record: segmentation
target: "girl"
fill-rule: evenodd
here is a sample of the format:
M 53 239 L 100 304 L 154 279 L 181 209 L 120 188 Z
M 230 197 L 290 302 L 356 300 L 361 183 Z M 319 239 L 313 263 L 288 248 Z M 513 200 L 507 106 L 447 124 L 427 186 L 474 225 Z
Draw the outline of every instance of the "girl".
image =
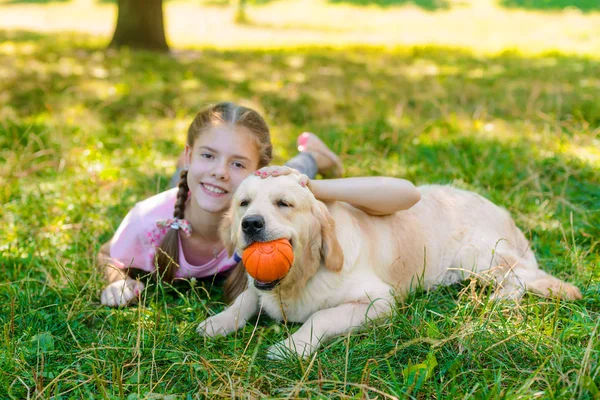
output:
M 184 166 L 177 188 L 171 189 L 140 202 L 128 213 L 111 240 L 101 247 L 98 257 L 98 264 L 103 270 L 108 283 L 101 296 L 101 304 L 109 306 L 124 306 L 137 299 L 144 287 L 144 283 L 129 276 L 129 269 L 136 269 L 155 274 L 160 279 L 169 282 L 179 278 L 206 277 L 230 270 L 237 265 L 235 271 L 228 276 L 224 289 L 226 297 L 231 300 L 245 288 L 246 280 L 243 268 L 235 256 L 229 257 L 219 240 L 218 227 L 222 216 L 228 208 L 232 196 L 239 184 L 253 172 L 263 178 L 293 173 L 298 175 L 303 184 L 308 184 L 308 177 L 314 178 L 317 172 L 339 174 L 341 166 L 337 157 L 312 133 L 303 133 L 298 140 L 300 154 L 289 162 L 287 167 L 266 167 L 272 159 L 272 148 L 268 126 L 260 115 L 253 110 L 230 103 L 219 103 L 200 112 L 189 127 L 184 156 Z M 413 184 L 403 179 L 374 177 L 324 180 L 310 182 L 310 188 L 316 197 L 323 201 L 346 201 L 370 214 L 383 215 L 409 208 L 421 198 Z

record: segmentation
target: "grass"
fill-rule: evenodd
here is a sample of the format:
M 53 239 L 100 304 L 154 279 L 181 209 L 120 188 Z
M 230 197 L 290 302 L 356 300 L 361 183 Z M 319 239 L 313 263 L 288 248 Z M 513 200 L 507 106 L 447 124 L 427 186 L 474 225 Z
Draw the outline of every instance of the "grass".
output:
M 11 30 L 0 32 L 0 342 L 0 398 L 216 398 L 220 397 L 413 398 L 598 398 L 600 385 L 600 268 L 600 110 L 598 106 L 600 63 L 594 55 L 576 55 L 555 51 L 532 56 L 525 47 L 492 54 L 445 46 L 330 46 L 220 49 L 200 47 L 169 56 L 127 51 L 104 51 L 104 37 Z M 532 242 L 542 268 L 579 286 L 585 294 L 580 302 L 560 302 L 527 296 L 520 305 L 488 303 L 488 289 L 469 282 L 429 293 L 416 292 L 398 306 L 392 318 L 377 328 L 332 340 L 313 359 L 272 362 L 265 358 L 266 348 L 298 328 L 261 318 L 231 337 L 209 341 L 194 332 L 198 322 L 224 308 L 220 281 L 195 281 L 188 287 L 149 289 L 140 305 L 119 311 L 98 305 L 103 282 L 94 267 L 94 255 L 134 203 L 165 188 L 184 140 L 188 122 L 202 104 L 225 99 L 237 101 L 260 110 L 271 125 L 279 164 L 294 154 L 294 137 L 307 128 L 317 133 L 342 156 L 348 176 L 385 175 L 403 177 L 418 183 L 448 183 L 476 191 L 507 208 Z

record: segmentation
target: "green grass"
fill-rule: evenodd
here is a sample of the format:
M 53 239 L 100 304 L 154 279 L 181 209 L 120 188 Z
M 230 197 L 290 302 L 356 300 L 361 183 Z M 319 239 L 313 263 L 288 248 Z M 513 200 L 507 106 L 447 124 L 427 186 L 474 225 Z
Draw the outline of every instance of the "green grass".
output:
M 402 47 L 389 50 L 370 47 L 219 50 L 204 48 L 172 56 L 124 51 L 103 51 L 103 42 L 87 36 L 44 35 L 26 32 L 0 32 L 0 342 L 0 398 L 161 398 L 158 393 L 182 398 L 253 397 L 434 398 L 595 398 L 600 387 L 600 284 L 600 141 L 600 63 L 594 59 L 552 53 L 533 58 L 512 51 L 486 56 L 459 49 L 436 47 Z M 332 340 L 312 360 L 267 361 L 265 349 L 299 327 L 260 318 L 233 336 L 211 341 L 194 334 L 197 323 L 224 308 L 220 282 L 200 281 L 175 291 L 150 288 L 140 305 L 119 311 L 99 306 L 102 278 L 94 268 L 94 255 L 135 202 L 166 188 L 191 118 L 201 105 L 218 100 L 235 100 L 260 110 L 271 125 L 279 164 L 294 154 L 294 136 L 307 129 L 316 132 L 342 156 L 348 176 L 385 175 L 407 178 L 418 184 L 447 183 L 476 191 L 508 209 L 533 243 L 541 268 L 578 285 L 585 295 L 580 302 L 559 302 L 528 296 L 520 305 L 487 303 L 488 288 L 468 284 L 411 295 L 382 327 Z

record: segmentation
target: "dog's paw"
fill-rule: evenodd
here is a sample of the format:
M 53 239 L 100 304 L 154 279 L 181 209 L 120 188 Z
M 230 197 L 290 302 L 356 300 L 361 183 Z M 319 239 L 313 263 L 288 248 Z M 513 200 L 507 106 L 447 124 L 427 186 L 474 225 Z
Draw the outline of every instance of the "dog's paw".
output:
M 201 322 L 198 326 L 196 330 L 199 335 L 207 337 L 214 337 L 225 336 L 235 330 L 235 320 L 232 320 L 228 315 L 224 313 L 220 313 L 205 320 Z
M 269 347 L 267 351 L 267 358 L 271 360 L 282 360 L 290 358 L 291 354 L 290 350 L 286 345 L 284 341 L 281 341 Z
M 305 358 L 314 353 L 318 346 L 318 343 L 312 345 L 312 344 L 300 341 L 294 341 L 292 336 L 269 347 L 267 351 L 267 358 L 273 360 L 281 360 L 293 358 Z
M 110 307 L 120 307 L 125 306 L 134 302 L 138 299 L 140 294 L 144 288 L 144 284 L 139 281 L 128 278 L 127 279 L 114 282 L 109 285 L 102 291 L 101 298 L 101 304 Z

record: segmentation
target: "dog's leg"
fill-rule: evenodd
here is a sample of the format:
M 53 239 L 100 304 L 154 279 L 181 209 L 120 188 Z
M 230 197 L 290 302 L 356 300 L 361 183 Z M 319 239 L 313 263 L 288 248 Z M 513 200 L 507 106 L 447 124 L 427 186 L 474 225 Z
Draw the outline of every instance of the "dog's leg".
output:
M 581 299 L 582 295 L 578 288 L 571 284 L 564 282 L 540 269 L 533 252 L 529 247 L 525 252 L 519 252 L 515 249 L 505 252 L 500 251 L 495 254 L 494 261 L 498 264 L 490 270 L 491 274 L 495 279 L 496 287 L 496 291 L 491 299 L 512 299 L 519 300 L 526 291 L 528 291 L 546 297 L 555 297 L 567 300 L 572 300 Z
M 318 311 L 311 316 L 301 327 L 298 331 L 284 340 L 270 347 L 267 356 L 271 359 L 282 359 L 290 355 L 306 357 L 312 354 L 322 342 L 334 336 L 346 333 L 364 325 L 374 319 L 384 317 L 390 313 L 393 299 L 389 298 L 378 298 L 369 303 L 356 302 L 352 303 L 346 303 L 336 307 Z
M 462 264 L 460 269 L 469 273 L 474 273 L 482 281 L 491 280 L 497 288 L 492 296 L 492 300 L 505 299 L 519 300 L 527 291 L 546 297 L 556 297 L 568 300 L 580 299 L 582 295 L 578 288 L 571 284 L 564 282 L 541 270 L 531 249 L 520 250 L 505 242 L 498 242 L 493 252 L 487 247 L 469 248 L 467 253 L 463 253 L 461 258 Z
M 259 307 L 258 300 L 258 296 L 254 288 L 248 288 L 238 296 L 232 305 L 222 312 L 205 320 L 199 324 L 197 331 L 200 335 L 209 337 L 224 336 L 241 328 L 245 325 L 250 318 L 257 314 Z
M 539 269 L 530 269 L 519 267 L 515 267 L 511 272 L 513 275 L 504 280 L 502 287 L 498 289 L 495 298 L 502 298 L 504 293 L 511 293 L 510 287 L 521 287 L 525 290 L 547 298 L 555 297 L 567 300 L 574 300 L 581 299 L 582 295 L 579 289 L 575 286 L 569 283 L 563 281 Z

